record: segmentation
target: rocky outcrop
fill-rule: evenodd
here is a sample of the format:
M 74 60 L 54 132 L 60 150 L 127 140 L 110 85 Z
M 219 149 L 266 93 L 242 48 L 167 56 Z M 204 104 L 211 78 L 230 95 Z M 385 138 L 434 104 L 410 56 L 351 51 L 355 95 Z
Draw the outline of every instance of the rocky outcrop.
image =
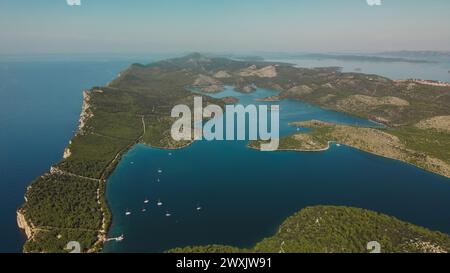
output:
M 336 95 L 332 94 L 328 94 L 324 96 L 319 98 L 318 101 L 323 104 L 325 104 L 334 99 L 335 97 L 336 99 Z
M 226 97 L 222 98 L 222 101 L 227 104 L 235 104 L 239 102 L 239 99 L 235 97 L 227 96 L 229 97 Z
M 71 156 L 71 152 L 70 148 L 65 148 L 63 156 L 63 159 L 66 159 L 70 157 Z
M 225 78 L 229 78 L 233 77 L 226 71 L 222 70 L 220 71 L 219 71 L 212 76 L 215 78 L 223 79 Z
M 272 65 L 267 66 L 260 69 L 257 69 L 256 65 L 253 65 L 239 72 L 239 76 L 244 77 L 251 77 L 272 78 L 277 77 L 277 74 L 276 67 Z
M 279 96 L 268 96 L 270 97 L 260 98 L 256 99 L 256 101 L 265 102 L 277 102 L 281 100 Z
M 19 228 L 24 231 L 28 240 L 32 238 L 33 236 L 33 232 L 32 225 L 27 222 L 24 212 L 22 210 L 18 210 L 17 213 L 17 223 Z
M 285 92 L 281 93 L 284 98 L 302 98 L 303 96 L 311 94 L 314 90 L 310 87 L 306 85 L 298 85 L 300 86 L 295 86 L 291 88 Z
M 442 247 L 438 245 L 434 244 L 430 242 L 426 242 L 418 240 L 410 243 L 416 247 L 416 248 L 421 250 L 421 253 L 427 253 L 440 254 L 447 253 L 447 251 Z
M 438 116 L 430 119 L 424 120 L 415 125 L 417 126 L 416 127 L 420 129 L 425 129 L 427 130 L 432 129 L 443 132 L 450 133 L 450 116 Z
M 396 97 L 389 96 L 383 97 L 375 97 L 363 95 L 352 95 L 338 102 L 338 107 L 344 108 L 367 107 L 390 106 L 404 107 L 411 106 L 409 102 L 403 99 Z
M 84 92 L 83 90 L 83 99 L 82 110 L 80 115 L 79 124 L 79 129 L 78 133 L 82 135 L 85 133 L 85 127 L 88 120 L 93 117 L 93 114 L 90 108 L 91 107 L 90 104 L 91 95 L 90 91 L 85 90 Z
M 402 123 L 395 123 L 400 117 L 405 116 L 405 112 L 408 111 L 410 104 L 407 100 L 401 98 L 390 96 L 378 97 L 363 95 L 352 95 L 334 102 L 332 100 L 329 107 L 344 112 L 363 116 L 367 115 L 367 118 L 385 124 L 396 126 L 402 125 Z
M 197 86 L 195 87 L 202 86 L 213 85 L 217 85 L 221 84 L 220 81 L 217 80 L 209 76 L 200 74 L 195 80 L 193 84 L 193 86 Z
M 217 93 L 223 91 L 224 88 L 222 83 L 214 78 L 206 75 L 201 74 L 196 78 L 193 84 L 193 87 L 196 88 L 200 89 L 200 91 L 207 93 Z

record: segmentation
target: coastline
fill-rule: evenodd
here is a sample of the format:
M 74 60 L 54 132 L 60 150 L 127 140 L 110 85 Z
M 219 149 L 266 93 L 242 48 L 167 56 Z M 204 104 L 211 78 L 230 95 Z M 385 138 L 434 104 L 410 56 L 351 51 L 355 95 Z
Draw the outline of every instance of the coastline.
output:
M 109 177 L 115 169 L 124 155 L 137 144 L 142 144 L 146 146 L 156 148 L 168 150 L 174 150 L 183 149 L 193 144 L 196 141 L 191 141 L 179 147 L 160 147 L 154 146 L 145 142 L 144 137 L 146 131 L 145 120 L 145 116 L 142 116 L 142 132 L 138 138 L 131 142 L 117 153 L 111 161 L 107 165 L 102 172 L 99 178 L 84 177 L 82 178 L 99 181 L 96 197 L 99 207 L 101 215 L 101 225 L 97 231 L 97 240 L 86 252 L 90 253 L 101 252 L 107 240 L 108 235 L 112 222 L 112 213 L 108 205 L 108 201 L 106 197 L 106 193 L 107 181 Z M 95 117 L 91 110 L 92 106 L 90 102 L 91 98 L 92 92 L 100 92 L 96 90 L 83 90 L 83 98 L 79 120 L 79 124 L 78 129 L 73 138 L 69 141 L 69 145 L 64 148 L 62 159 L 69 159 L 72 155 L 70 148 L 74 137 L 85 134 L 84 128 L 89 119 Z M 32 183 L 25 192 L 25 202 L 16 212 L 16 217 L 17 225 L 24 233 L 28 241 L 33 240 L 36 229 L 31 223 L 24 208 L 27 201 L 26 197 L 28 193 L 32 188 Z M 47 173 L 59 175 L 66 174 L 65 172 L 52 165 Z M 72 177 L 83 177 L 76 174 L 66 173 Z
M 113 168 L 112 165 L 117 164 L 116 159 L 120 159 L 124 153 L 126 153 L 130 148 L 136 144 L 135 142 L 133 145 L 127 147 L 116 155 L 116 156 L 105 169 L 106 177 L 102 173 L 102 177 L 99 179 L 84 177 L 88 179 L 97 180 L 99 184 L 97 191 L 97 201 L 100 207 L 100 211 L 102 216 L 102 223 L 101 228 L 97 231 L 98 235 L 98 239 L 87 252 L 90 253 L 100 251 L 103 247 L 103 245 L 106 240 L 107 234 L 110 227 L 110 223 L 111 217 L 108 218 L 107 215 L 111 215 L 105 196 L 106 185 L 106 181 L 110 174 L 108 171 L 112 166 L 112 171 L 114 170 L 115 166 Z M 34 239 L 35 228 L 28 218 L 24 207 L 27 201 L 26 197 L 32 186 L 30 183 L 25 193 L 25 202 L 16 212 L 16 218 L 19 229 L 23 231 L 28 241 Z M 94 116 L 90 110 L 91 106 L 89 102 L 91 98 L 90 97 L 91 90 L 83 90 L 83 98 L 79 121 L 78 130 L 74 136 L 84 133 L 83 130 L 87 121 Z M 65 173 L 65 172 L 52 165 L 48 173 L 61 175 Z M 62 158 L 65 159 L 69 158 L 71 154 L 69 146 L 65 146 Z M 79 176 L 74 174 L 67 174 L 73 176 Z M 73 142 L 70 139 L 69 145 Z M 138 142 L 142 137 L 140 135 Z
M 269 151 L 272 152 L 294 152 L 311 153 L 315 153 L 327 151 L 331 148 L 331 144 L 340 144 L 335 141 L 328 141 L 327 146 L 328 147 L 322 148 L 312 149 L 306 150 L 308 149 L 294 148 L 288 148 L 278 149 L 275 151 Z M 249 144 L 249 145 L 246 146 L 251 149 L 261 151 L 261 149 L 256 147 L 254 147 Z
M 336 141 L 328 141 L 328 146 L 324 148 L 316 149 L 309 149 L 311 150 L 296 148 L 289 148 L 279 149 L 271 152 L 292 152 L 311 153 L 315 153 L 328 151 L 331 147 L 331 144 L 337 144 L 344 145 L 357 150 L 374 155 L 380 157 L 387 159 L 399 161 L 401 162 L 415 167 L 428 172 L 445 177 L 450 179 L 450 174 L 443 173 L 435 171 L 413 163 L 397 158 L 391 157 L 367 150 L 362 149 L 362 148 L 351 145 L 340 143 Z M 261 151 L 259 148 L 248 145 L 248 148 L 256 150 Z

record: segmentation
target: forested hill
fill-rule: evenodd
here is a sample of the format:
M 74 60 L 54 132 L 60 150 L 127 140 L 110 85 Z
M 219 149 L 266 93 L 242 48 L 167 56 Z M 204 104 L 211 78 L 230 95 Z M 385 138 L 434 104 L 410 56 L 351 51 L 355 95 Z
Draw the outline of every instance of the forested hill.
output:
M 255 247 L 248 249 L 241 249 L 231 246 L 215 245 L 179 248 L 169 251 L 175 253 L 237 253 L 241 252 L 258 253 L 368 253 L 374 249 L 368 249 L 368 242 L 379 242 L 381 253 L 438 253 L 450 251 L 450 236 L 438 232 L 434 232 L 399 220 L 389 216 L 366 210 L 347 207 L 317 206 L 307 208 L 288 218 L 280 227 L 276 234 L 257 243 Z

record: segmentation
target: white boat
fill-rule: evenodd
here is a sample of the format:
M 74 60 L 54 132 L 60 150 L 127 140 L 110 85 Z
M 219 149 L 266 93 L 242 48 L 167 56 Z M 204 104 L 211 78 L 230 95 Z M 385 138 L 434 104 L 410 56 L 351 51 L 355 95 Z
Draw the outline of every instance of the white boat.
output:
M 148 198 L 147 200 L 146 198 L 144 201 L 144 204 L 148 204 L 149 202 Z
M 163 204 L 159 199 L 157 203 L 158 206 L 162 206 Z
M 203 207 L 199 206 L 195 209 L 198 211 L 202 210 L 202 208 Z
M 143 207 L 142 212 L 146 212 L 146 209 L 144 208 Z
M 107 238 L 106 241 L 114 241 L 119 242 L 123 241 L 125 237 L 124 237 L 123 233 L 121 236 L 113 238 Z
M 160 170 L 159 168 L 158 173 L 160 173 L 161 175 L 162 171 L 161 168 Z
M 125 213 L 126 217 L 127 216 L 131 215 L 131 212 L 127 210 Z
M 341 144 L 337 143 L 339 144 L 336 144 L 337 147 L 341 147 Z
M 169 153 L 169 156 L 172 156 L 172 153 Z
M 160 179 L 158 177 L 157 182 L 160 182 Z
M 165 216 L 168 217 L 170 217 L 172 215 L 168 212 L 166 212 Z

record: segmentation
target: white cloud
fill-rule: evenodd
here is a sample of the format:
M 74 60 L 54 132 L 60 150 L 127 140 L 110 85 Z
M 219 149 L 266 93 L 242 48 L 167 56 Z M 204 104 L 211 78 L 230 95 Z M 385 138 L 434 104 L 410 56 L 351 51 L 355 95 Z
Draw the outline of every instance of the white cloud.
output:
M 80 6 L 81 4 L 81 0 L 66 0 L 68 5 L 71 6 Z
M 380 0 L 367 0 L 367 4 L 370 6 L 380 6 L 382 5 L 382 1 Z

